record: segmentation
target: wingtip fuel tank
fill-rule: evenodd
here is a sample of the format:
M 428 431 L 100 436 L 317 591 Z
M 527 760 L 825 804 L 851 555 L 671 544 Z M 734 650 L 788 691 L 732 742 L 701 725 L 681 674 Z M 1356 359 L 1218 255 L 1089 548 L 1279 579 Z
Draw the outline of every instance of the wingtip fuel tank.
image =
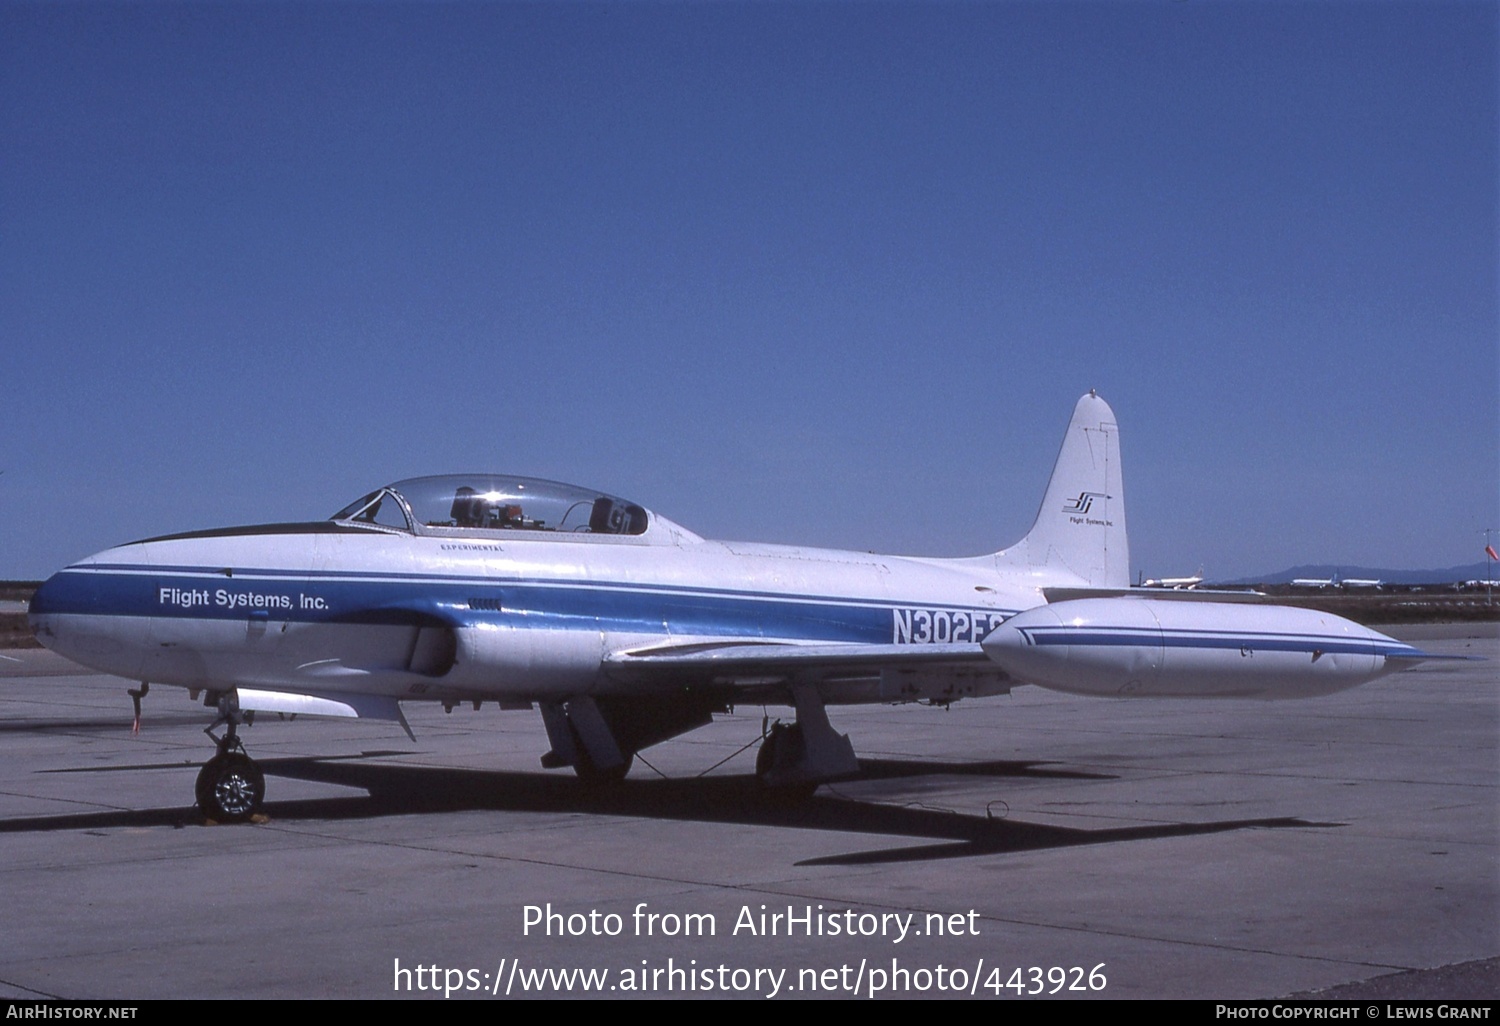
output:
M 1151 600 L 1141 596 L 1076 599 L 1032 608 L 1004 622 L 981 642 L 986 654 L 1016 678 L 1055 690 L 1092 696 L 1265 698 L 1276 699 L 1323 695 L 1362 684 L 1406 666 L 1425 653 L 1374 630 L 1327 612 L 1285 606 Z

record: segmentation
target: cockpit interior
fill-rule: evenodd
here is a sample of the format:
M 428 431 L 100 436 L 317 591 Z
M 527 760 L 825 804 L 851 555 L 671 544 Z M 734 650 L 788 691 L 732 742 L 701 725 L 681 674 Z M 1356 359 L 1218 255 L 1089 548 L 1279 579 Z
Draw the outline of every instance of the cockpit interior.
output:
M 417 534 L 524 531 L 602 535 L 640 535 L 646 532 L 650 517 L 643 507 L 616 497 L 562 483 L 528 478 L 487 475 L 449 475 L 402 480 L 367 494 L 334 514 L 330 520 L 380 527 Z

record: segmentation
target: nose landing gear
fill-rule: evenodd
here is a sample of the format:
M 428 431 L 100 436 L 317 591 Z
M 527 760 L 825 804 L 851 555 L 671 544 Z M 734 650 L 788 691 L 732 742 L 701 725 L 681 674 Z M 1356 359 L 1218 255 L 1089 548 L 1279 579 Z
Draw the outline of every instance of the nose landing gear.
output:
M 232 692 L 219 698 L 220 717 L 204 731 L 216 742 L 217 754 L 204 765 L 196 780 L 195 797 L 199 808 L 209 819 L 227 823 L 247 821 L 260 810 L 265 794 L 265 775 L 247 754 L 237 735 L 237 726 L 243 720 Z M 223 738 L 215 736 L 211 731 L 221 723 L 228 725 Z

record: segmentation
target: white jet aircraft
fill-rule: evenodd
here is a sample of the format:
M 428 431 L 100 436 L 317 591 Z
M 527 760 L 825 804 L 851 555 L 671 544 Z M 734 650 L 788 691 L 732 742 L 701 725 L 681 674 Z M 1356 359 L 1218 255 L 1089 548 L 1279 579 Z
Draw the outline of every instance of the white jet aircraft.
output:
M 1111 408 L 1091 391 L 1076 407 L 1035 523 L 1022 541 L 995 553 L 971 558 L 924 558 L 708 540 L 638 505 L 600 492 L 540 480 L 484 474 L 415 478 L 372 491 L 324 521 L 209 530 L 149 539 L 113 548 L 59 571 L 35 592 L 29 618 L 41 643 L 81 664 L 144 683 L 135 700 L 153 683 L 180 686 L 216 710 L 216 752 L 199 775 L 195 796 L 207 816 L 225 821 L 249 818 L 263 802 L 265 777 L 245 752 L 236 730 L 255 711 L 388 719 L 405 724 L 402 701 L 539 706 L 551 746 L 542 766 L 571 766 L 584 779 L 622 778 L 637 751 L 702 725 L 739 703 L 794 706 L 795 724 L 773 726 L 760 745 L 756 772 L 768 787 L 803 793 L 858 770 L 851 743 L 827 721 L 826 704 L 923 702 L 943 706 L 962 698 L 1002 694 L 1021 683 L 1098 696 L 1302 697 L 1348 688 L 1430 656 L 1333 614 L 1245 602 L 1245 594 L 1131 589 L 1117 425 Z
M 1168 589 L 1196 589 L 1204 580 L 1203 569 L 1201 566 L 1196 576 L 1184 577 L 1171 577 L 1159 579 L 1147 579 L 1141 587 L 1147 588 Z

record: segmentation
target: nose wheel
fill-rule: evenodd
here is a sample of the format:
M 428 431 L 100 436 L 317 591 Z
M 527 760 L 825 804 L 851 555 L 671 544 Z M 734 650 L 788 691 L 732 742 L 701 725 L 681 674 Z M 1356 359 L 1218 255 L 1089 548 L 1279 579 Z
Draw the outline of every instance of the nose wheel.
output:
M 220 718 L 204 732 L 216 742 L 217 754 L 202 767 L 195 784 L 195 796 L 198 807 L 208 819 L 226 823 L 247 821 L 260 810 L 265 794 L 265 775 L 246 753 L 236 734 L 241 715 L 233 698 L 225 695 L 220 701 Z M 228 725 L 223 738 L 216 737 L 211 731 L 221 723 Z
M 265 781 L 262 770 L 242 751 L 220 753 L 204 765 L 196 781 L 195 792 L 198 807 L 208 818 L 221 822 L 244 822 L 260 809 L 265 794 Z

